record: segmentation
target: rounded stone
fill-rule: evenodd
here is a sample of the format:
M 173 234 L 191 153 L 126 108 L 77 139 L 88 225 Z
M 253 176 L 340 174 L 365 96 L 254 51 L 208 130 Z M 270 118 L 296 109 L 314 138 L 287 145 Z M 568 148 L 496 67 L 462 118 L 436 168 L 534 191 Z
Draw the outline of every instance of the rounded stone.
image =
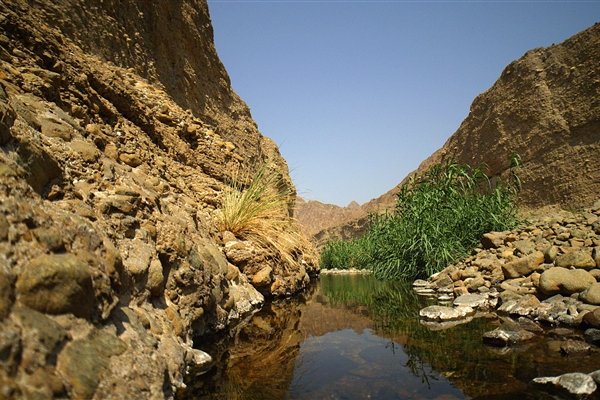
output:
M 87 318 L 91 316 L 95 303 L 94 291 L 89 267 L 86 262 L 71 254 L 53 254 L 41 256 L 32 260 L 17 280 L 16 285 L 17 298 L 20 303 L 35 310 L 51 314 L 73 313 L 77 317 Z
M 571 295 L 570 294 L 582 292 L 588 288 L 593 284 L 596 283 L 596 279 L 588 272 L 582 269 L 575 269 L 571 270 L 560 267 L 553 267 L 548 270 L 543 272 L 540 277 L 539 289 L 546 294 L 554 294 L 559 293 Z
M 594 283 L 587 289 L 580 294 L 579 300 L 580 300 L 586 303 L 596 305 L 600 305 L 600 283 Z
M 252 284 L 257 287 L 269 285 L 271 283 L 272 279 L 272 268 L 268 266 L 256 273 L 252 279 Z
M 583 322 L 592 327 L 596 328 L 600 328 L 600 308 L 597 309 L 591 312 L 586 313 L 583 318 Z
M 557 255 L 555 262 L 556 266 L 561 267 L 567 268 L 573 266 L 573 267 L 587 269 L 587 270 L 592 269 L 596 267 L 596 263 L 592 257 L 590 253 L 584 250 L 577 250 L 565 254 Z

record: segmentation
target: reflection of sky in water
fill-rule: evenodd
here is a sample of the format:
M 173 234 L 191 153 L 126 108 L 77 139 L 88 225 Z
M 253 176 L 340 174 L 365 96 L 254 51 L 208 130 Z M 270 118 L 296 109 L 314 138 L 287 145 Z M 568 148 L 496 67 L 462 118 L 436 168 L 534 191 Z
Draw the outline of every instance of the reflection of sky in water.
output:
M 435 372 L 426 364 L 416 365 L 405 353 L 401 345 L 373 334 L 370 329 L 364 329 L 360 335 L 353 330 L 347 329 L 328 333 L 318 337 L 309 336 L 300 346 L 300 353 L 296 359 L 293 380 L 286 395 L 287 399 L 400 399 L 404 398 L 419 399 L 434 399 L 440 397 L 447 400 L 464 398 L 462 392 L 451 385 L 446 379 Z

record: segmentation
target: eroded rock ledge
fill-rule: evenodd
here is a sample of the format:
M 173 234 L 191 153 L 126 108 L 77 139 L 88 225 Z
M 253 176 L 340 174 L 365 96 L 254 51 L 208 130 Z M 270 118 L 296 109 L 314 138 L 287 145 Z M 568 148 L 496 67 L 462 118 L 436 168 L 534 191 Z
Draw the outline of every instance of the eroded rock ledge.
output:
M 210 364 L 210 356 L 192 348 L 193 340 L 236 324 L 262 305 L 264 295 L 287 295 L 303 289 L 316 267 L 306 260 L 299 269 L 284 265 L 277 253 L 218 231 L 214 215 L 226 180 L 237 167 L 248 169 L 269 158 L 286 183 L 291 185 L 286 164 L 273 143 L 259 133 L 246 105 L 235 95 L 215 52 L 206 2 L 193 0 L 165 3 L 61 0 L 52 2 L 8 0 L 0 3 L 0 398 L 87 398 L 168 399 L 184 388 L 183 377 L 189 366 Z M 232 241 L 251 248 L 254 261 L 243 264 L 230 253 Z M 166 28 L 165 20 L 178 21 L 177 29 Z M 268 265 L 271 272 L 258 280 L 257 275 Z M 305 249 L 297 249 L 297 257 L 303 258 Z

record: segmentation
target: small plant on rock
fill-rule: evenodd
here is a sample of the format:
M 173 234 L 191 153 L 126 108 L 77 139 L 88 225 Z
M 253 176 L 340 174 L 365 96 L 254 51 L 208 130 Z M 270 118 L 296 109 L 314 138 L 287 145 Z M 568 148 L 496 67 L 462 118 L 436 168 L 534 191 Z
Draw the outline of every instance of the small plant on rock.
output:
M 293 191 L 283 182 L 282 177 L 270 163 L 264 163 L 246 185 L 242 184 L 249 179 L 242 179 L 238 172 L 233 174 L 231 181 L 223 190 L 221 205 L 217 212 L 220 231 L 229 231 L 239 238 L 252 241 L 262 246 L 270 248 L 280 254 L 282 259 L 293 265 L 297 265 L 299 250 L 309 248 L 306 239 L 300 230 L 298 223 L 290 215 L 289 211 L 291 202 L 293 198 Z

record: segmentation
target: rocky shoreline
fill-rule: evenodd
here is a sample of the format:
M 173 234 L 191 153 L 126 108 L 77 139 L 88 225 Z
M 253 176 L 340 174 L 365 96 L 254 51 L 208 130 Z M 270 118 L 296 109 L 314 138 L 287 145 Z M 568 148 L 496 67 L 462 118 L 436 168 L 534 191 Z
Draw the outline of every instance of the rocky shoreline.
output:
M 543 216 L 533 216 L 526 226 L 508 232 L 493 232 L 483 235 L 480 246 L 473 251 L 472 255 L 432 276 L 427 281 L 417 280 L 412 285 L 418 295 L 436 297 L 439 305 L 427 306 L 420 311 L 421 323 L 434 330 L 446 329 L 482 316 L 498 318 L 503 322 L 498 328 L 483 335 L 482 341 L 494 346 L 517 346 L 545 333 L 549 328 L 563 340 L 557 350 L 566 356 L 579 355 L 597 356 L 600 340 L 600 239 L 600 200 L 591 207 L 576 213 L 562 211 Z M 588 395 L 595 392 L 600 381 L 600 371 L 588 375 L 576 372 L 555 377 L 538 377 L 530 383 L 547 391 L 576 396 Z

